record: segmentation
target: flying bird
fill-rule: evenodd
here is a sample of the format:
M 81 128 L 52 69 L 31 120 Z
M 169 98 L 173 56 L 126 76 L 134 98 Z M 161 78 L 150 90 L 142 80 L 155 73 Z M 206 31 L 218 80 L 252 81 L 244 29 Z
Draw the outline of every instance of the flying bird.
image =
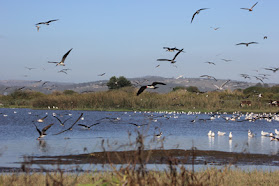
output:
M 162 48 L 167 50 L 165 51 L 171 52 L 178 51 L 180 50 L 175 47 L 173 48 L 168 47 L 164 47 Z
M 199 77 L 205 77 L 209 79 L 214 79 L 216 82 L 217 80 L 215 77 L 207 75 L 203 75 Z
M 211 28 L 215 30 L 215 31 L 219 29 L 221 27 L 209 27 Z
M 53 135 L 58 135 L 67 131 L 72 130 L 72 129 L 77 122 L 82 118 L 83 114 L 82 112 L 81 114 L 77 120 L 67 129 L 60 132 L 56 134 Z
M 242 9 L 250 11 L 253 11 L 253 9 L 256 5 L 258 2 L 257 2 L 250 8 L 239 8 Z
M 267 39 L 267 36 L 264 36 L 263 39 Z
M 42 118 L 37 120 L 37 122 L 41 122 L 40 123 L 44 122 L 44 121 L 48 116 L 47 114 L 46 116 Z
M 63 56 L 61 61 L 59 62 L 47 62 L 50 63 L 56 63 L 56 66 L 61 65 L 61 66 L 65 66 L 64 62 L 68 55 L 71 51 L 73 48 L 71 48 L 68 52 L 63 55 L 65 56 Z
M 258 42 L 252 42 L 246 43 L 242 42 L 244 43 L 239 43 L 235 45 L 246 45 L 247 48 L 249 46 L 247 45 L 254 44 L 258 44 Z
M 220 59 L 226 62 L 228 62 L 233 61 L 229 59 Z
M 35 125 L 36 129 L 38 132 L 40 136 L 36 139 L 39 140 L 48 134 L 44 133 L 53 125 L 53 123 L 48 125 L 48 126 L 45 127 L 41 130 L 39 130 L 37 126 L 33 123 Z
M 40 22 L 36 24 L 36 26 L 42 24 L 49 25 L 49 23 L 60 20 L 58 19 L 54 19 L 56 20 L 51 20 L 44 22 Z
M 173 63 L 177 62 L 175 60 L 178 55 L 184 50 L 182 49 L 178 51 L 173 58 L 174 59 L 157 59 L 157 61 L 168 61 L 172 63 Z
M 217 89 L 218 90 L 223 90 L 223 87 L 231 80 L 228 80 L 224 82 L 220 87 L 216 85 L 214 85 Z
M 128 123 L 135 126 L 138 128 L 140 128 L 142 126 L 149 125 L 147 124 L 140 124 L 142 125 L 134 123 Z
M 192 23 L 195 16 L 200 13 L 201 10 L 205 10 L 210 8 L 204 8 L 197 10 L 193 15 L 191 20 L 191 24 Z
M 99 121 L 98 123 L 94 123 L 94 124 L 88 126 L 83 124 L 77 124 L 80 126 L 84 127 L 84 128 L 89 130 L 91 127 L 96 125 L 100 124 Z
M 217 65 L 213 62 L 207 61 L 209 62 L 204 62 L 206 63 L 214 65 Z
M 249 75 L 247 74 L 241 74 L 239 75 L 246 79 L 249 78 L 247 79 L 251 79 Z
M 68 118 L 62 122 L 58 117 L 54 115 L 53 117 L 55 117 L 59 122 L 61 126 L 65 126 L 64 125 L 66 122 L 67 121 L 72 118 Z
M 273 73 L 274 73 L 279 70 L 279 67 L 275 68 L 277 67 L 272 67 L 274 68 L 265 68 L 263 69 L 273 71 Z
M 158 85 L 167 85 L 165 83 L 159 82 L 154 82 L 150 85 L 145 86 L 141 86 L 137 93 L 137 96 L 141 94 L 146 88 L 155 89 L 160 88 L 155 86 Z
M 103 74 L 99 74 L 98 76 L 103 76 L 107 73 L 101 73 Z

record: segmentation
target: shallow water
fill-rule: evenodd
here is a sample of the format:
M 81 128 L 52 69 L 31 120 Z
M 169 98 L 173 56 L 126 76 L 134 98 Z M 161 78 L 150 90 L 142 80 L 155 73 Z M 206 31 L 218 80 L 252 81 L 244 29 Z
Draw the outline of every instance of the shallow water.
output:
M 200 150 L 214 150 L 232 152 L 244 152 L 266 154 L 276 154 L 279 149 L 279 142 L 271 141 L 269 137 L 261 137 L 260 131 L 274 132 L 274 129 L 279 128 L 279 121 L 256 120 L 255 122 L 242 122 L 226 121 L 220 117 L 208 122 L 199 121 L 199 119 L 207 119 L 211 117 L 207 114 L 199 114 L 196 123 L 189 122 L 194 119 L 197 115 L 192 115 L 173 113 L 167 114 L 163 117 L 164 113 L 124 112 L 84 111 L 50 110 L 12 109 L 1 109 L 0 112 L 0 143 L 0 167 L 18 167 L 21 165 L 15 162 L 22 162 L 24 156 L 35 155 L 35 156 L 48 155 L 55 155 L 76 154 L 97 151 L 103 151 L 102 145 L 102 140 L 105 140 L 105 146 L 106 150 L 130 150 L 135 147 L 127 145 L 130 141 L 134 142 L 137 136 L 136 130 L 141 131 L 146 136 L 145 143 L 145 147 L 153 149 L 162 147 L 162 144 L 154 135 L 162 131 L 163 134 L 160 139 L 165 138 L 163 149 L 190 149 L 194 146 Z M 81 113 L 83 113 L 84 120 L 80 120 L 78 123 L 89 125 L 100 121 L 100 124 L 92 127 L 91 130 L 86 130 L 76 124 L 72 131 L 68 131 L 58 135 L 52 135 L 66 129 L 74 123 Z M 55 123 L 47 132 L 48 135 L 42 140 L 35 140 L 39 135 L 31 121 L 33 121 L 40 129 L 51 123 Z M 53 117 L 53 112 L 63 121 L 68 118 L 72 118 L 66 122 L 64 127 L 60 125 L 57 119 Z M 253 138 L 248 138 L 247 132 L 249 129 L 257 135 Z M 214 138 L 206 136 L 209 130 L 214 131 L 216 135 Z M 43 123 L 36 122 L 39 118 L 43 118 L 47 114 L 48 116 Z M 128 123 L 148 124 L 140 128 Z M 222 131 L 228 133 L 224 136 L 218 136 L 216 131 Z M 233 137 L 230 141 L 228 137 L 229 132 L 233 132 Z M 229 117 L 232 115 L 221 115 Z M 131 133 L 130 140 L 128 133 Z

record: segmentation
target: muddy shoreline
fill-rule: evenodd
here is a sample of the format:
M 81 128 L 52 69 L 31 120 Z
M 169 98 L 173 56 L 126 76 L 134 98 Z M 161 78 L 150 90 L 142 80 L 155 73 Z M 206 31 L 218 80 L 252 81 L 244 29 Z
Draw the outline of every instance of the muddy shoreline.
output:
M 172 150 L 154 150 L 132 151 L 115 151 L 99 152 L 95 152 L 84 154 L 73 155 L 51 156 L 29 156 L 26 161 L 19 163 L 23 164 L 50 165 L 55 165 L 84 164 L 151 164 L 183 164 L 208 165 L 206 164 L 213 165 L 258 165 L 275 166 L 279 166 L 279 155 L 277 154 L 274 155 L 260 154 L 238 153 L 234 152 L 213 151 L 199 150 L 183 150 L 176 149 Z

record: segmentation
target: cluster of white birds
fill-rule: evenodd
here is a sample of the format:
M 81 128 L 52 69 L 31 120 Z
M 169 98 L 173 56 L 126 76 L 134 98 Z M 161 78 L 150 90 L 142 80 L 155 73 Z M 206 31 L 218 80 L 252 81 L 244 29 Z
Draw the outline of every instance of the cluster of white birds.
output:
M 208 133 L 208 136 L 211 137 L 215 137 L 215 133 L 210 130 Z M 218 136 L 223 136 L 227 133 L 225 132 L 223 132 L 219 131 L 217 132 Z M 229 135 L 229 139 L 232 139 L 232 132 L 230 132 Z

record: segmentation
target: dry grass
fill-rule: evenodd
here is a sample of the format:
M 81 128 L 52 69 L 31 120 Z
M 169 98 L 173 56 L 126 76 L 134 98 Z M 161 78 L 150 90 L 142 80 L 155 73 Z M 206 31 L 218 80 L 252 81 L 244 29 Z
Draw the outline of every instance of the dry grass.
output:
M 25 186 L 61 185 L 227 185 L 225 186 L 234 185 L 278 185 L 279 181 L 279 171 L 270 172 L 268 171 L 260 171 L 256 170 L 252 171 L 244 171 L 239 169 L 233 170 L 228 168 L 218 169 L 213 168 L 200 171 L 194 173 L 181 168 L 174 174 L 172 171 L 152 171 L 146 172 L 145 176 L 139 176 L 139 174 L 126 168 L 117 171 L 115 170 L 108 172 L 91 172 L 76 174 L 78 173 L 63 173 L 59 172 L 47 173 L 29 173 L 31 174 L 22 173 L 4 174 L 0 175 L 0 186 Z

